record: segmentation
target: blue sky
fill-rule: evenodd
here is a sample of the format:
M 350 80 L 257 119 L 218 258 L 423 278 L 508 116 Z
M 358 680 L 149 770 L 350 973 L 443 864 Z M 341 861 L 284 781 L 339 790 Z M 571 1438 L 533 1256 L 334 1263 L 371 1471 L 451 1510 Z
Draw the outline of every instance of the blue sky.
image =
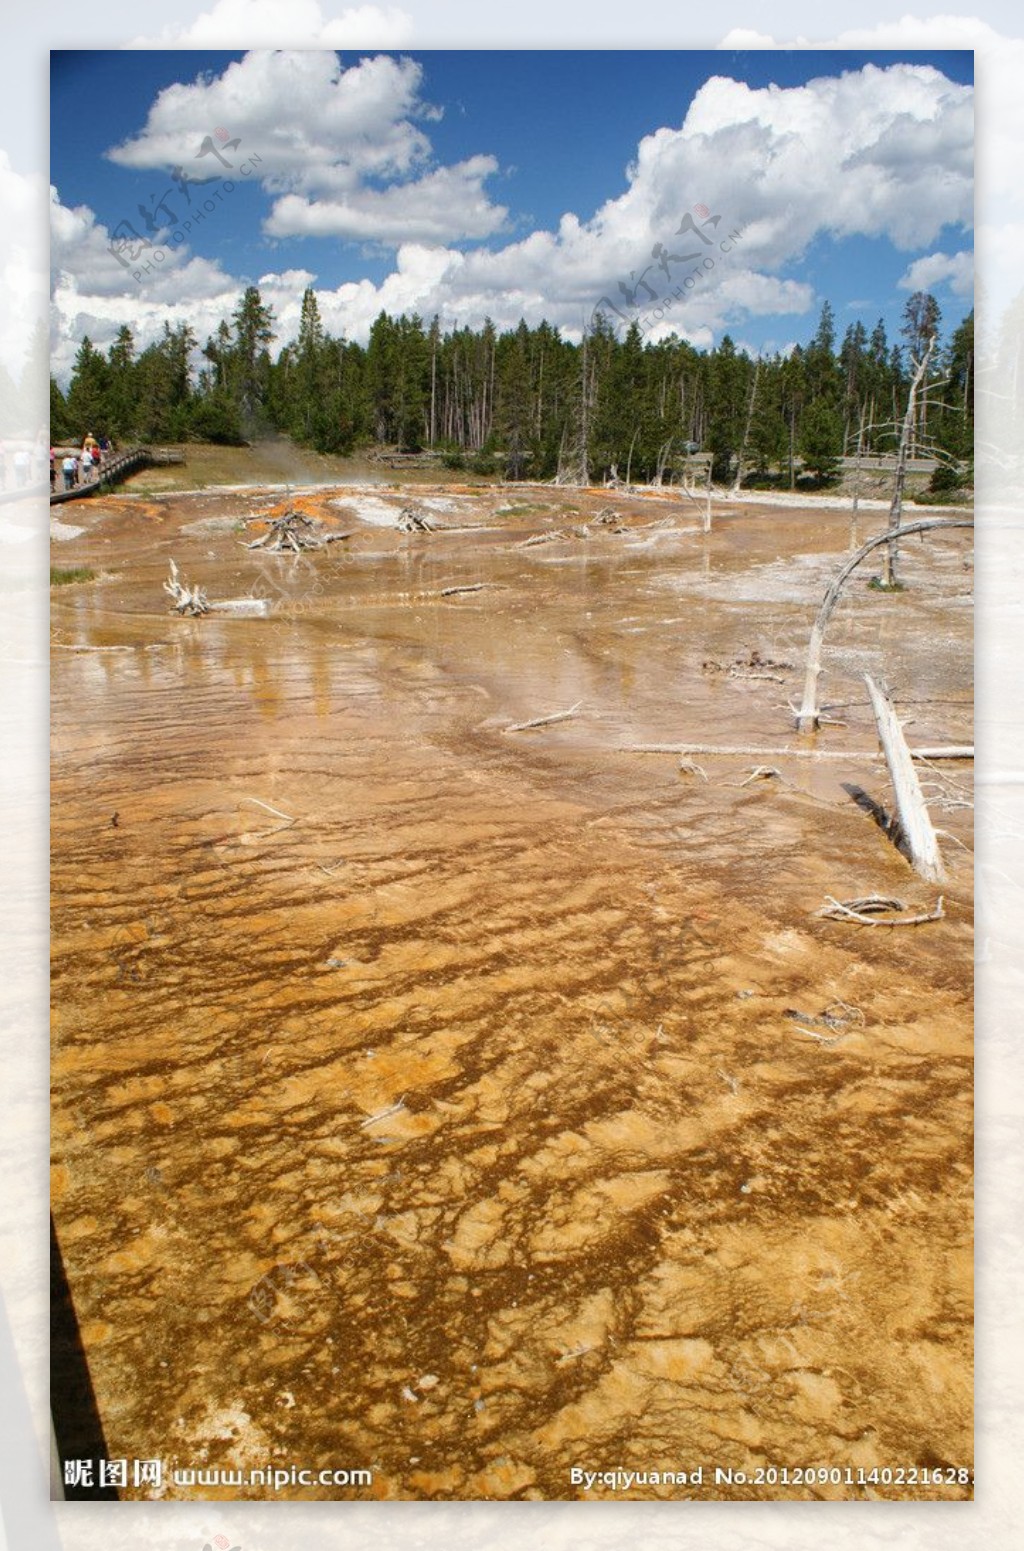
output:
M 682 215 L 701 206 L 744 234 L 741 249 L 658 319 L 642 314 L 653 339 L 673 328 L 704 345 L 728 333 L 753 349 L 784 348 L 812 333 L 822 300 L 832 301 L 839 325 L 884 317 L 894 336 L 908 292 L 917 282 L 936 293 L 951 328 L 970 307 L 972 54 L 965 52 L 672 51 L 311 53 L 278 56 L 193 50 L 54 52 L 51 87 L 51 178 L 58 195 L 54 226 L 56 356 L 59 371 L 83 331 L 102 344 L 126 321 L 144 339 L 170 320 L 190 319 L 202 340 L 247 282 L 263 284 L 288 338 L 304 284 L 316 287 L 328 326 L 360 339 L 381 307 L 469 323 L 548 319 L 573 334 L 599 300 L 649 268 L 653 244 L 672 242 Z M 222 170 L 195 150 L 217 128 L 241 140 L 229 158 L 255 152 L 262 160 L 201 223 L 182 229 L 187 210 L 168 173 L 179 162 L 195 177 Z M 163 267 L 133 276 L 109 254 L 110 233 L 126 218 L 142 233 L 137 210 L 165 194 L 179 230 L 166 226 Z

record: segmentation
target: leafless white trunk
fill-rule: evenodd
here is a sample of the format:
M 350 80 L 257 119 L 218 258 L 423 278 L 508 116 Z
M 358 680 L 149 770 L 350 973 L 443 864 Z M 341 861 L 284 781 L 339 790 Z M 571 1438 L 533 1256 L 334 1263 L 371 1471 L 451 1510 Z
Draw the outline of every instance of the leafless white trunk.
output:
M 737 495 L 741 487 L 747 450 L 756 400 L 761 362 L 760 355 L 756 359 L 755 370 L 748 405 L 744 431 L 738 455 L 736 474 L 732 492 Z
M 915 363 L 915 369 L 909 392 L 907 408 L 902 424 L 888 525 L 890 535 L 898 534 L 902 525 L 902 509 L 906 479 L 906 467 L 916 427 L 917 399 L 920 387 L 925 378 L 934 346 L 934 339 L 930 339 L 920 362 Z M 894 537 L 890 537 L 883 559 L 882 584 L 887 589 L 897 586 L 895 569 L 898 553 L 898 547 Z

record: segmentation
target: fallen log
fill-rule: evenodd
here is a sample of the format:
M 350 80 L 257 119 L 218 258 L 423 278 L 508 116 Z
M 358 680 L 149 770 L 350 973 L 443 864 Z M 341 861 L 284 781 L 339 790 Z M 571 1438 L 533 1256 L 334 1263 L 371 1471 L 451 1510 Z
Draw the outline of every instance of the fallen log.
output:
M 877 759 L 881 757 L 879 750 L 825 750 L 803 747 L 719 746 L 696 744 L 651 743 L 620 745 L 613 751 L 620 753 L 643 754 L 675 754 L 685 757 L 701 756 L 851 760 Z M 970 761 L 974 759 L 974 745 L 949 745 L 945 746 L 915 748 L 908 750 L 912 759 L 929 760 L 955 760 Z
M 910 752 L 892 702 L 875 685 L 869 674 L 865 678 L 893 787 L 901 832 L 915 870 L 929 882 L 942 882 L 946 877 L 935 832 Z
M 235 599 L 217 600 L 208 603 L 208 612 L 222 613 L 237 616 L 266 617 L 270 612 L 270 602 L 267 598 L 244 597 Z
M 547 532 L 536 534 L 522 541 L 514 547 L 518 548 L 525 548 L 566 539 L 574 536 L 562 528 Z

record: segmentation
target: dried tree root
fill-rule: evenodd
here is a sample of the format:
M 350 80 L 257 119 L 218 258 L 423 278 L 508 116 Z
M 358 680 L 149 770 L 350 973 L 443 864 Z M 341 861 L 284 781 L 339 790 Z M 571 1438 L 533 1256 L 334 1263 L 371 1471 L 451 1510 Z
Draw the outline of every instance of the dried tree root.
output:
M 294 553 L 319 549 L 330 543 L 342 541 L 351 537 L 352 532 L 336 533 L 326 531 L 320 521 L 292 509 L 281 516 L 271 520 L 267 532 L 243 547 L 252 550 L 261 549 L 267 552 L 279 552 L 287 550 Z
M 403 532 L 433 531 L 436 525 L 428 516 L 412 507 L 407 506 L 402 509 L 399 516 L 398 525 Z
M 200 616 L 209 612 L 209 604 L 204 590 L 197 584 L 191 587 L 181 584 L 176 564 L 172 558 L 169 562 L 170 570 L 169 578 L 163 584 L 163 590 L 174 599 L 176 612 L 183 615 Z

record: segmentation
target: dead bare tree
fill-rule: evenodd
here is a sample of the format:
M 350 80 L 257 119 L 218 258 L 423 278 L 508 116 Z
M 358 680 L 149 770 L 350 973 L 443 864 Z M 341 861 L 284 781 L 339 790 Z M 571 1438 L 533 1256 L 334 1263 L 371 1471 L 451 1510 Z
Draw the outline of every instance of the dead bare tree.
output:
M 881 586 L 890 591 L 898 586 L 895 570 L 898 553 L 898 547 L 894 536 L 900 531 L 902 523 L 902 510 L 906 480 L 907 464 L 916 427 L 918 392 L 926 376 L 936 340 L 932 335 L 920 360 L 914 362 L 914 373 L 909 390 L 907 406 L 902 423 L 888 524 L 889 538 L 883 558 Z
M 859 504 L 865 428 L 865 414 L 862 407 L 859 424 L 855 460 L 854 486 L 851 511 L 851 542 L 856 530 L 856 520 Z
M 736 474 L 732 490 L 733 495 L 738 494 L 741 487 L 755 406 L 758 386 L 761 362 L 761 356 L 757 356 L 748 404 L 745 425 L 737 460 Z
M 812 628 L 809 644 L 802 703 L 797 716 L 797 726 L 802 733 L 817 729 L 821 713 L 817 703 L 817 686 L 822 667 L 821 656 L 825 630 L 838 603 L 844 587 L 850 576 L 865 557 L 881 545 L 887 545 L 891 542 L 892 528 L 866 542 L 844 564 L 836 574 L 826 592 Z M 973 518 L 925 518 L 900 527 L 903 537 L 936 529 L 973 528 Z
M 659 488 L 663 485 L 665 472 L 669 459 L 674 438 L 670 437 L 659 450 L 657 458 L 656 473 L 652 483 Z
M 627 458 L 627 462 L 625 484 L 628 491 L 631 481 L 631 466 L 633 453 L 636 442 L 640 432 L 640 425 L 638 424 L 633 434 L 630 444 Z
M 706 465 L 706 476 L 705 495 L 703 505 L 698 499 L 695 493 L 686 482 L 685 471 L 681 487 L 684 495 L 694 503 L 701 515 L 701 533 L 710 533 L 712 524 L 712 461 L 709 455 Z

